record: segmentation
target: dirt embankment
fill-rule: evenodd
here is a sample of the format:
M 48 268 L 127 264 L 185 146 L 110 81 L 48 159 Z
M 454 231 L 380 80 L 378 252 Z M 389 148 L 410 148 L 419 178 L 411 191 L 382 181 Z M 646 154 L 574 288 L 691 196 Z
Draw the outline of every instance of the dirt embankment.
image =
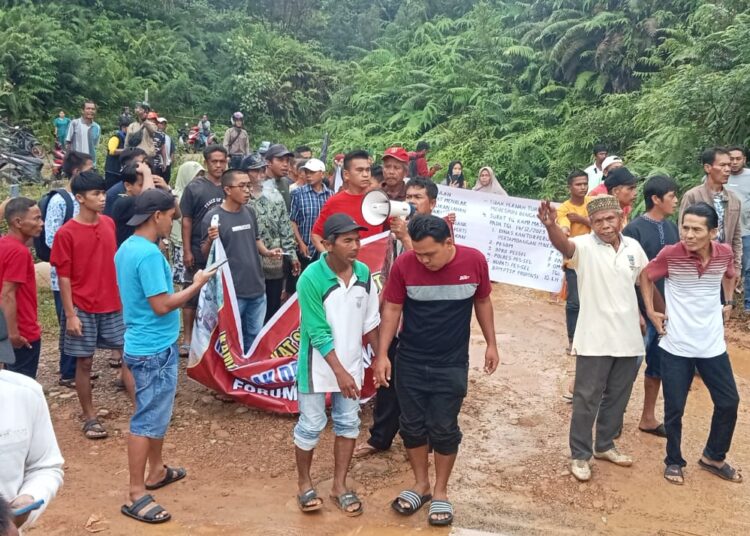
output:
M 493 294 L 502 365 L 491 378 L 482 374 L 483 340 L 476 324 L 473 331 L 470 388 L 461 417 L 464 439 L 450 487 L 458 526 L 507 534 L 534 535 L 588 534 L 739 535 L 750 534 L 750 483 L 739 485 L 722 482 L 696 467 L 709 428 L 711 401 L 699 378 L 694 382 L 685 416 L 683 446 L 688 465 L 685 486 L 675 487 L 662 480 L 664 441 L 637 431 L 643 392 L 640 376 L 635 387 L 618 447 L 635 458 L 634 467 L 627 469 L 600 462 L 594 464 L 593 481 L 581 485 L 567 471 L 569 405 L 560 397 L 574 364 L 564 353 L 564 309 L 543 294 L 496 284 Z M 398 491 L 411 483 L 409 467 L 399 439 L 391 451 L 354 463 L 350 477 L 366 503 L 366 513 L 358 519 L 347 519 L 328 502 L 320 515 L 304 516 L 297 510 L 294 498 L 296 480 L 291 435 L 294 420 L 215 400 L 206 389 L 182 377 L 172 428 L 165 442 L 166 461 L 187 467 L 189 477 L 153 494 L 174 515 L 171 523 L 147 528 L 118 513 L 127 493 L 126 434 L 130 409 L 123 394 L 112 389 L 115 372 L 107 368 L 105 358 L 98 359 L 100 375 L 94 393 L 97 406 L 107 411 L 104 421 L 112 436 L 103 442 L 90 442 L 81 437 L 78 404 L 73 392 L 56 387 L 56 353 L 51 343 L 46 345 L 39 379 L 50 390 L 49 402 L 60 445 L 66 460 L 64 488 L 31 534 L 56 536 L 91 533 L 83 527 L 93 514 L 102 520 L 89 528 L 102 528 L 105 535 L 359 535 L 448 534 L 448 530 L 429 529 L 424 511 L 410 518 L 399 518 L 388 506 Z M 749 399 L 750 338 L 736 320 L 730 332 L 731 352 L 741 398 Z M 742 403 L 730 458 L 741 467 L 750 461 L 748 404 Z M 332 468 L 332 433 L 328 430 L 316 454 L 313 477 L 327 496 Z M 363 438 L 371 421 L 371 408 L 363 410 Z

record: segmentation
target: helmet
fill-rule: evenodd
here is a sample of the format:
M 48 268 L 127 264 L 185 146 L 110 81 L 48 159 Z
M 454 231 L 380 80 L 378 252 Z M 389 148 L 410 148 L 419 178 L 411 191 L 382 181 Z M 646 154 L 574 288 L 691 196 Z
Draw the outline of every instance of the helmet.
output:
M 243 114 L 240 112 L 235 112 L 232 116 L 232 118 L 236 120 L 239 119 L 243 119 Z

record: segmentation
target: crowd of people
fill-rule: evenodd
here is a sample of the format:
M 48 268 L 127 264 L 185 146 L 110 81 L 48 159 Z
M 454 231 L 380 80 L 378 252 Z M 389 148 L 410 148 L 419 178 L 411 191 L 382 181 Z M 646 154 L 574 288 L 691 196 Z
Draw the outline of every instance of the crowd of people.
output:
M 92 441 L 108 437 L 92 398 L 93 360 L 97 350 L 107 350 L 133 407 L 128 439 L 129 487 L 122 514 L 145 523 L 167 522 L 172 516 L 150 492 L 187 477 L 185 468 L 168 466 L 161 455 L 177 388 L 179 356 L 188 356 L 200 290 L 217 272 L 208 262 L 214 241 L 221 240 L 232 276 L 244 351 L 248 351 L 263 326 L 296 291 L 301 313 L 297 378 L 299 418 L 292 434 L 298 475 L 297 503 L 303 513 L 319 510 L 325 505 L 311 478 L 312 456 L 327 422 L 326 401 L 330 397 L 335 438 L 332 501 L 346 516 L 362 515 L 365 503 L 346 483 L 351 459 L 387 450 L 400 433 L 415 480 L 391 502 L 394 512 L 409 516 L 428 504 L 430 525 L 451 525 L 454 513 L 447 486 L 462 438 L 458 418 L 467 389 L 471 318 L 475 314 L 486 344 L 484 372 L 492 375 L 499 363 L 487 260 L 482 252 L 455 243 L 452 230 L 456 215 L 433 216 L 437 200 L 436 168 L 426 166 L 427 143 L 412 153 L 393 145 L 375 159 L 362 149 L 335 155 L 333 172 L 304 145 L 293 152 L 277 142 L 250 153 L 250 139 L 237 112 L 221 144 L 206 143 L 202 163 L 191 160 L 180 164 L 173 184 L 171 178 L 174 145 L 164 131 L 166 121 L 142 103 L 120 118 L 120 128 L 108 144 L 104 176 L 96 170 L 96 106 L 86 101 L 81 119 L 55 125 L 68 150 L 63 167 L 65 184 L 37 201 L 19 196 L 4 204 L 9 233 L 0 239 L 1 322 L 0 327 L 0 406 L 20 409 L 0 422 L 0 446 L 6 429 L 18 436 L 9 462 L 0 461 L 0 494 L 11 504 L 17 526 L 32 524 L 61 486 L 63 464 L 41 388 L 35 381 L 41 346 L 34 262 L 28 245 L 33 242 L 39 259 L 48 256 L 59 323 L 59 385 L 75 389 L 82 411 L 82 435 Z M 739 400 L 724 340 L 724 321 L 734 304 L 735 281 L 750 268 L 750 251 L 743 256 L 743 238 L 750 235 L 750 186 L 742 148 L 715 148 L 702 153 L 704 182 L 683 195 L 677 227 L 669 218 L 678 210 L 677 184 L 667 176 L 652 176 L 642 187 L 647 212 L 629 222 L 639 180 L 621 160 L 597 145 L 593 166 L 568 175 L 570 198 L 558 206 L 542 201 L 538 215 L 553 245 L 565 256 L 567 351 L 577 357 L 570 429 L 571 473 L 582 482 L 591 478 L 591 457 L 628 467 L 634 461 L 614 446 L 642 359 L 646 361 L 641 431 L 668 439 L 664 478 L 682 484 L 681 420 L 694 372 L 698 370 L 714 401 L 714 418 L 699 466 L 727 480 L 740 483 L 741 473 L 724 460 L 731 444 Z M 362 210 L 364 196 L 375 188 L 414 207 L 414 216 L 368 225 Z M 363 337 L 372 348 L 377 395 L 368 439 L 358 445 L 360 397 L 364 376 Z M 379 297 L 369 266 L 357 260 L 362 239 L 389 231 L 389 243 L 381 274 L 386 284 Z M 481 168 L 474 189 L 479 192 L 508 196 L 490 167 Z M 467 187 L 461 162 L 451 162 L 444 183 L 447 187 Z M 665 404 L 663 424 L 655 416 L 660 386 Z M 434 480 L 429 473 L 429 452 L 433 454 Z M 211 133 L 206 115 L 202 132 Z

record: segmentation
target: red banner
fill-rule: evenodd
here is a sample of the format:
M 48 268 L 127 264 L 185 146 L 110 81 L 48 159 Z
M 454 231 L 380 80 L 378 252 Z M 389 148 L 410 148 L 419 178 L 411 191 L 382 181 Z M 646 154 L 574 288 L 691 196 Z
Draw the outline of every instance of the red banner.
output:
M 300 313 L 296 295 L 292 296 L 270 320 L 261 331 L 246 355 L 242 349 L 238 309 L 229 264 L 224 264 L 213 279 L 202 289 L 196 316 L 187 371 L 189 377 L 208 387 L 231 397 L 240 403 L 274 412 L 292 414 L 298 412 L 296 378 L 299 337 Z M 381 273 L 388 246 L 388 232 L 363 240 L 358 259 L 369 266 L 379 292 L 384 283 Z M 362 389 L 362 401 L 369 399 L 375 392 L 369 366 L 372 356 L 371 348 L 362 346 L 367 368 Z M 209 264 L 227 258 L 220 241 L 216 240 L 209 259 Z

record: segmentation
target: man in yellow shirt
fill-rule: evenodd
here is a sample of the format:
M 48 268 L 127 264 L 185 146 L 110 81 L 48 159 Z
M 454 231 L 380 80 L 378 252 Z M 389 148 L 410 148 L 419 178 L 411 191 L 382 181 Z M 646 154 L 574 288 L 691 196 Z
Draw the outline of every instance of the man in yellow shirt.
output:
M 588 176 L 586 172 L 581 170 L 574 170 L 568 175 L 567 180 L 570 195 L 570 199 L 561 204 L 557 210 L 557 223 L 562 229 L 568 238 L 589 234 L 591 230 L 587 209 L 587 204 L 590 198 L 586 196 L 588 189 Z M 575 270 L 569 267 L 566 260 L 564 265 L 567 287 L 566 312 L 566 320 L 568 340 L 568 353 L 572 343 L 578 317 L 579 305 L 577 278 Z
M 127 130 L 129 123 L 121 119 L 119 126 L 119 130 L 115 131 L 109 139 L 107 145 L 107 156 L 105 164 L 105 179 L 107 190 L 120 181 L 120 172 L 121 168 L 120 161 L 120 156 L 124 149 Z

